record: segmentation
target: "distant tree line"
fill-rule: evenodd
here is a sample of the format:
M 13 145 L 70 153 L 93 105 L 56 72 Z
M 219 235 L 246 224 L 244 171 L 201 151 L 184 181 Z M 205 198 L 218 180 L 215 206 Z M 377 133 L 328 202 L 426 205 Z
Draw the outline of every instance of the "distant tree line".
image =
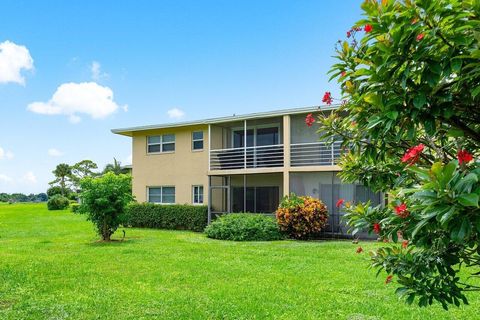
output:
M 116 175 L 128 173 L 129 170 L 121 166 L 121 162 L 114 159 L 113 163 L 107 164 L 102 171 L 95 171 L 98 169 L 98 165 L 94 162 L 90 160 L 83 160 L 73 165 L 62 163 L 58 164 L 52 172 L 56 178 L 49 183 L 51 187 L 46 191 L 49 198 L 57 195 L 60 196 L 65 197 L 71 200 L 76 200 L 81 190 L 80 184 L 81 180 L 88 177 L 93 178 L 102 176 L 110 172 Z
M 11 202 L 9 203 L 16 202 L 44 202 L 48 200 L 48 197 L 46 193 L 33 194 L 26 195 L 22 193 L 14 193 L 10 194 L 6 193 L 0 193 L 0 202 Z

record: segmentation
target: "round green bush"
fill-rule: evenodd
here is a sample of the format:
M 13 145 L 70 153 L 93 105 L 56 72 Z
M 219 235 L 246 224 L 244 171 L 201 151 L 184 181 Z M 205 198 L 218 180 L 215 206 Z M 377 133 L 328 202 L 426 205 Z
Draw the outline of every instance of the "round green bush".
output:
M 47 205 L 48 210 L 61 210 L 66 209 L 69 205 L 69 201 L 67 198 L 60 195 L 54 195 L 48 200 Z
M 71 212 L 75 213 L 79 213 L 78 212 L 80 205 L 80 204 L 75 201 L 75 202 L 70 201 L 70 208 Z
M 240 213 L 238 214 L 227 214 L 218 218 L 205 228 L 205 232 L 208 237 L 211 238 L 223 240 L 242 241 L 267 241 L 284 239 L 279 229 L 274 217 L 265 216 L 260 214 L 252 214 Z

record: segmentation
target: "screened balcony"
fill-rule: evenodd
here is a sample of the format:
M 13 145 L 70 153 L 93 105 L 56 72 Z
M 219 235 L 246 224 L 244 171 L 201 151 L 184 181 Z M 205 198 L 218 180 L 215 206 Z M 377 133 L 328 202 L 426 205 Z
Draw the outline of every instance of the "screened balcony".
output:
M 245 169 L 262 168 L 283 167 L 284 163 L 284 147 L 282 143 L 283 138 L 282 134 L 283 130 L 282 118 L 270 118 L 228 123 L 219 125 L 211 126 L 211 148 L 209 156 L 209 170 L 224 170 Z

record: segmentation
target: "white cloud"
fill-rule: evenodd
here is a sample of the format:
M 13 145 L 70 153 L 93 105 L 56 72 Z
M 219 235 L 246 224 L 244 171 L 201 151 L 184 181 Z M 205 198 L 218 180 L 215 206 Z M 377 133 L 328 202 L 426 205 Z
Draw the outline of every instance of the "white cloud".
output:
M 64 154 L 63 152 L 59 150 L 54 148 L 50 148 L 49 150 L 48 148 L 48 155 L 54 157 L 59 157 L 63 155 Z
M 13 179 L 10 177 L 6 175 L 2 174 L 0 174 L 0 182 L 8 183 L 13 182 Z
M 23 182 L 27 184 L 35 184 L 37 183 L 37 179 L 33 172 L 30 171 L 25 173 L 22 179 Z
M 28 49 L 24 46 L 18 45 L 8 40 L 0 43 L 0 83 L 7 83 L 11 82 L 20 84 L 25 86 L 25 79 L 20 72 L 23 70 L 33 70 L 33 60 L 30 54 Z
M 101 71 L 101 65 L 99 62 L 95 61 L 93 61 L 90 66 L 91 76 L 93 80 L 98 81 L 104 78 L 108 78 L 110 76 L 106 73 Z
M 169 110 L 168 109 L 167 113 L 170 118 L 175 119 L 180 119 L 184 117 L 185 116 L 185 112 L 177 108 L 173 108 Z
M 0 147 L 0 160 L 5 159 L 6 159 L 10 160 L 14 158 L 14 156 L 13 152 L 9 151 L 10 150 L 5 151 L 4 149 Z
M 85 82 L 83 83 L 66 83 L 59 86 L 56 91 L 48 102 L 34 102 L 29 104 L 27 108 L 31 112 L 48 115 L 67 115 L 72 123 L 77 123 L 82 120 L 78 114 L 86 114 L 90 116 L 94 119 L 99 119 L 104 118 L 115 112 L 120 107 L 113 99 L 113 92 L 110 88 L 99 85 L 94 82 Z

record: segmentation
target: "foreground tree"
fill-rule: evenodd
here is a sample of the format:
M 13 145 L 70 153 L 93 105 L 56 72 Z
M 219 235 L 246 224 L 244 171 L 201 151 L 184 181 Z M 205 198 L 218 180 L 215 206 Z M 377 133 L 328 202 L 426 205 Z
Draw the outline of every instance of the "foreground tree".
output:
M 321 138 L 332 140 L 342 138 L 345 153 L 340 162 L 342 178 L 348 182 L 360 181 L 375 190 L 388 193 L 389 206 L 372 208 L 367 204 L 356 204 L 345 208 L 347 220 L 354 233 L 365 228 L 394 243 L 371 253 L 372 265 L 388 273 L 385 283 L 396 280 L 400 286 L 396 291 L 410 304 L 417 298 L 420 306 L 431 305 L 436 299 L 445 309 L 451 304 L 467 303 L 465 291 L 480 289 L 472 284 L 472 278 L 459 276 L 460 267 L 466 267 L 474 277 L 480 275 L 480 210 L 479 206 L 480 184 L 480 164 L 477 160 L 480 144 L 480 3 L 474 0 L 455 0 L 379 1 L 370 0 L 362 5 L 366 18 L 358 22 L 346 35 L 346 41 L 340 41 L 336 50 L 338 62 L 331 70 L 332 78 L 337 78 L 342 88 L 342 104 L 337 111 L 318 119 L 322 126 Z M 324 102 L 331 105 L 333 98 L 328 91 L 324 97 Z M 305 120 L 311 126 L 311 116 Z
M 98 178 L 86 177 L 80 181 L 81 193 L 81 204 L 78 211 L 80 213 L 87 214 L 89 220 L 94 223 L 98 233 L 102 238 L 103 241 L 110 241 L 112 235 L 123 221 L 126 205 L 133 200 L 131 192 L 131 176 L 127 175 L 116 175 L 110 172 Z

